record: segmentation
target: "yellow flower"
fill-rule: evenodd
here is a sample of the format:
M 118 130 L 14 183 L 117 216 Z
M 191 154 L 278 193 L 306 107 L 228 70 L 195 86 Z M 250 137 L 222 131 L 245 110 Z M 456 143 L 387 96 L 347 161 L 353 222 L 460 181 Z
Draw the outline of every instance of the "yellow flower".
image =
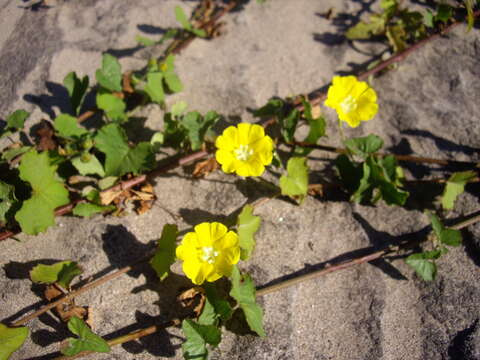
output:
M 215 281 L 223 276 L 230 276 L 233 266 L 240 260 L 240 248 L 237 234 L 233 231 L 229 231 L 225 225 L 217 222 L 210 223 L 204 222 L 194 227 L 194 232 L 190 232 L 185 235 L 181 243 L 176 250 L 176 256 L 183 261 L 183 270 L 186 275 L 195 285 L 201 285 L 205 280 L 209 282 Z
M 352 127 L 357 127 L 361 121 L 367 121 L 373 118 L 376 114 L 378 110 L 377 97 L 375 90 L 369 86 L 366 82 L 360 81 L 354 76 L 334 76 L 332 84 L 329 88 L 325 105 L 336 110 L 339 119 L 346 122 Z
M 217 150 L 216 153 L 216 159 L 222 166 L 222 170 L 226 173 L 235 173 L 240 176 L 259 176 L 263 174 L 266 165 L 271 164 L 273 153 L 273 140 L 267 135 L 265 135 L 263 127 L 257 124 L 241 123 L 237 127 L 231 126 L 224 130 L 223 134 L 217 138 L 216 143 Z

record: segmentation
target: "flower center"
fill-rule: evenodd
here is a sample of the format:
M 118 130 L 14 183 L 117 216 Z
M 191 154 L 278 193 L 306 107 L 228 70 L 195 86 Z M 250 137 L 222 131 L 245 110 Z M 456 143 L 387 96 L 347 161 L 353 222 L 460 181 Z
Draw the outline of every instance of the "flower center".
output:
M 243 161 L 247 161 L 253 154 L 253 150 L 247 145 L 243 144 L 238 147 L 238 148 L 234 150 L 235 155 L 237 159 L 238 160 Z
M 358 106 L 357 100 L 351 95 L 348 95 L 340 104 L 341 110 L 345 113 L 347 114 L 351 112 L 356 110 Z
M 217 250 L 216 252 L 213 247 L 205 246 L 207 247 L 202 247 L 201 260 L 210 264 L 212 264 L 214 263 L 216 258 L 219 254 Z

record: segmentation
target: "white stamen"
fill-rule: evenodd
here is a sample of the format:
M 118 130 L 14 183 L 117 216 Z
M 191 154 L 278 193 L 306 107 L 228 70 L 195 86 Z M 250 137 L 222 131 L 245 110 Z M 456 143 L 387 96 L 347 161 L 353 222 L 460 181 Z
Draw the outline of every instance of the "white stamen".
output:
M 340 106 L 343 112 L 347 114 L 353 111 L 355 111 L 358 106 L 357 100 L 351 95 L 348 95 L 340 104 Z
M 253 155 L 253 151 L 248 145 L 242 144 L 236 149 L 234 151 L 236 158 L 241 161 L 246 161 Z
M 219 255 L 218 251 L 215 251 L 213 247 L 206 246 L 208 247 L 202 247 L 202 251 L 201 260 L 210 264 L 212 264 L 215 262 L 215 258 Z

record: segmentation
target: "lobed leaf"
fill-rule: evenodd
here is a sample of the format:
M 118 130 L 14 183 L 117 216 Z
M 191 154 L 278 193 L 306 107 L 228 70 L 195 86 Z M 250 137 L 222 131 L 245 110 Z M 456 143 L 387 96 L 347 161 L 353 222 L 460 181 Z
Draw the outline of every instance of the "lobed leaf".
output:
M 435 278 L 437 270 L 436 264 L 428 259 L 430 254 L 418 253 L 417 254 L 413 254 L 407 257 L 406 262 L 409 266 L 411 266 L 422 279 L 426 281 L 433 281 Z
M 230 294 L 237 302 L 243 311 L 250 329 L 252 330 L 262 337 L 267 336 L 263 328 L 263 310 L 256 302 L 256 291 L 254 282 L 248 274 L 242 275 L 237 266 L 234 266 L 231 275 L 232 287 Z
M 54 217 L 54 209 L 69 202 L 69 194 L 61 182 L 57 180 L 56 173 L 56 167 L 51 165 L 47 152 L 38 154 L 34 149 L 23 156 L 19 168 L 19 175 L 21 179 L 29 183 L 32 188 L 32 193 L 31 198 L 23 202 L 21 209 L 16 213 L 15 218 L 19 223 L 22 231 L 28 234 L 35 235 L 45 230 L 55 222 Z
M 281 176 L 280 181 L 281 194 L 293 197 L 299 197 L 301 202 L 307 194 L 308 188 L 308 168 L 306 164 L 306 158 L 302 157 L 293 157 L 288 160 L 287 167 L 287 174 Z
M 151 144 L 147 142 L 141 142 L 131 149 L 128 144 L 128 140 L 124 130 L 117 124 L 112 123 L 105 126 L 100 129 L 95 138 L 95 147 L 106 155 L 105 168 L 105 176 L 121 176 L 130 172 L 136 174 L 144 172 L 152 168 L 154 163 L 154 157 Z
M 67 114 L 61 114 L 57 116 L 54 122 L 54 128 L 59 136 L 66 138 L 79 137 L 89 132 L 84 128 L 79 126 L 78 122 L 76 118 Z
M 0 180 L 0 224 L 5 224 L 8 220 L 6 216 L 12 206 L 16 203 L 15 190 L 14 186 L 11 185 Z
M 162 104 L 165 96 L 163 86 L 163 74 L 160 72 L 149 72 L 147 75 L 147 83 L 145 87 L 145 91 L 149 96 L 154 103 Z
M 11 354 L 18 350 L 23 344 L 28 336 L 29 332 L 28 327 L 22 327 L 10 328 L 5 325 L 0 323 L 0 360 L 7 360 L 10 358 Z
M 381 149 L 383 145 L 383 140 L 379 137 L 375 135 L 371 134 L 365 137 L 362 137 L 347 139 L 344 143 L 348 150 L 353 154 L 361 157 L 365 159 L 365 158 Z
M 158 241 L 158 245 L 155 253 L 149 263 L 155 271 L 162 282 L 168 275 L 170 270 L 170 266 L 175 262 L 176 257 L 175 253 L 176 247 L 176 241 L 178 234 L 178 230 L 177 225 L 171 224 L 164 225 L 160 239 Z
M 220 297 L 217 292 L 214 284 L 210 283 L 206 283 L 204 286 L 205 292 L 205 304 L 201 314 L 198 319 L 198 323 L 202 325 L 218 325 L 218 320 L 226 321 L 230 319 L 233 313 L 233 309 L 228 301 Z
M 84 161 L 81 156 L 74 157 L 71 161 L 72 165 L 76 168 L 81 175 L 99 175 L 102 179 L 105 175 L 105 171 L 103 166 L 95 155 L 89 153 L 89 157 L 88 161 Z
M 68 325 L 69 330 L 74 334 L 78 336 L 78 338 L 68 338 L 67 340 L 69 344 L 67 348 L 61 350 L 62 353 L 67 356 L 73 356 L 83 351 L 91 351 L 105 353 L 110 352 L 110 347 L 106 341 L 101 337 L 93 333 L 89 327 L 84 323 L 84 321 L 75 316 L 69 320 Z
M 96 101 L 98 108 L 104 111 L 106 116 L 113 121 L 119 122 L 123 122 L 127 120 L 127 116 L 125 112 L 126 108 L 126 105 L 124 101 L 118 97 L 108 93 L 101 93 L 99 92 L 96 97 Z
M 76 262 L 70 261 L 62 261 L 54 264 L 50 265 L 39 264 L 33 268 L 30 272 L 30 276 L 31 280 L 35 283 L 46 284 L 50 284 L 57 283 L 66 289 L 68 289 L 72 280 L 75 276 L 79 275 L 83 272 Z
M 185 359 L 206 360 L 208 359 L 207 343 L 213 346 L 217 346 L 221 340 L 221 330 L 213 325 L 201 325 L 189 319 L 185 319 L 182 323 L 182 330 L 187 340 L 182 345 L 183 354 Z
M 25 120 L 30 116 L 30 113 L 24 110 L 16 110 L 8 116 L 6 120 L 7 124 L 6 128 L 8 129 L 17 130 L 23 129 Z
M 452 174 L 448 180 L 444 191 L 441 200 L 443 208 L 450 210 L 454 208 L 455 202 L 458 196 L 464 192 L 465 185 L 470 181 L 476 178 L 477 175 L 475 171 L 466 171 L 464 172 L 457 172 Z
M 115 57 L 109 54 L 104 54 L 102 60 L 102 67 L 96 71 L 96 74 L 95 74 L 97 82 L 104 88 L 113 92 L 122 92 L 122 76 L 120 63 L 118 61 Z

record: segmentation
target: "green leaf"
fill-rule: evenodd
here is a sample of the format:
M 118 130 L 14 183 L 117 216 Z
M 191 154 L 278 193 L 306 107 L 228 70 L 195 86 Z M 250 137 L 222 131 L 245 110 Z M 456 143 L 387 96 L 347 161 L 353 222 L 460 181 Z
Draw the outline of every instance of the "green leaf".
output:
M 184 29 L 190 31 L 192 30 L 192 26 L 189 21 L 184 11 L 181 7 L 177 5 L 175 8 L 175 16 L 177 21 L 181 24 Z
M 454 229 L 450 229 L 446 228 L 448 229 L 443 229 L 440 235 L 439 239 L 443 244 L 451 246 L 460 246 L 462 243 L 462 236 L 460 231 Z
M 68 92 L 70 98 L 70 102 L 74 115 L 78 115 L 81 108 L 82 103 L 89 85 L 89 77 L 85 76 L 80 80 L 77 76 L 75 72 L 71 72 L 64 78 L 63 83 Z
M 308 168 L 306 164 L 306 158 L 300 157 L 293 157 L 288 160 L 287 167 L 287 175 L 282 175 L 280 179 L 280 186 L 282 195 L 285 195 L 293 197 L 299 197 L 301 202 L 307 194 L 308 188 Z
M 349 40 L 353 40 L 368 39 L 374 35 L 380 35 L 385 32 L 386 20 L 384 17 L 376 14 L 372 14 L 369 19 L 369 22 L 360 22 L 353 26 L 348 29 L 345 35 Z
M 155 132 L 150 140 L 150 144 L 152 145 L 152 149 L 156 152 L 159 150 L 164 143 L 165 139 L 165 135 L 161 132 Z
M 443 208 L 449 210 L 453 209 L 456 200 L 458 196 L 464 192 L 465 185 L 470 181 L 476 178 L 477 175 L 475 171 L 467 171 L 463 172 L 457 172 L 452 174 L 448 180 L 441 200 Z
M 239 239 L 239 243 L 241 250 L 241 259 L 246 260 L 250 257 L 253 251 L 255 246 L 255 242 L 254 235 L 258 230 L 260 226 L 261 222 L 261 217 L 253 215 L 253 207 L 250 205 L 246 205 L 242 210 L 238 217 L 237 224 L 237 230 Z
M 209 344 L 216 347 L 221 341 L 221 330 L 212 325 L 201 325 L 189 319 L 185 319 L 182 323 L 182 330 L 187 340 L 182 345 L 183 355 L 185 359 L 206 360 L 208 359 L 208 351 L 206 345 Z
M 77 118 L 74 117 L 67 114 L 61 114 L 57 116 L 54 122 L 54 127 L 59 136 L 66 138 L 79 137 L 89 132 L 78 124 Z
M 15 188 L 11 185 L 4 182 L 0 180 L 0 224 L 4 224 L 9 220 L 5 217 L 13 204 L 17 201 L 15 195 Z
M 365 162 L 363 163 L 362 176 L 358 184 L 358 188 L 355 191 L 352 196 L 352 200 L 356 202 L 361 203 L 366 200 L 371 198 L 372 194 L 372 187 L 370 183 L 371 167 Z
M 431 11 L 427 9 L 425 13 L 423 13 L 423 21 L 424 25 L 431 28 L 434 27 L 434 15 Z
M 107 189 L 111 187 L 118 181 L 118 177 L 116 176 L 109 176 L 99 180 L 98 185 L 101 191 Z
M 95 155 L 89 153 L 89 157 L 88 161 L 83 161 L 81 156 L 74 157 L 71 161 L 72 165 L 77 169 L 80 174 L 85 176 L 88 175 L 98 175 L 103 178 L 105 175 L 105 171 L 102 165 Z
M 358 189 L 360 182 L 364 174 L 361 167 L 357 164 L 351 161 L 349 157 L 344 154 L 340 154 L 335 161 L 335 165 L 338 171 L 338 174 L 341 179 L 344 186 L 350 193 L 354 193 Z
M 100 109 L 104 111 L 106 116 L 113 121 L 123 122 L 127 120 L 127 116 L 125 112 L 126 108 L 126 105 L 124 101 L 118 97 L 108 93 L 98 93 L 96 99 L 97 105 Z
M 106 353 L 111 351 L 110 347 L 106 341 L 101 337 L 93 333 L 89 327 L 80 319 L 75 316 L 69 320 L 68 325 L 69 330 L 74 334 L 78 336 L 78 338 L 71 338 L 71 337 L 67 339 L 69 346 L 61 351 L 64 355 L 69 356 L 73 356 L 83 351 L 90 351 Z
M 174 93 L 181 92 L 183 89 L 183 85 L 181 81 L 177 75 L 173 72 L 168 72 L 164 74 L 164 78 L 167 85 L 170 91 Z
M 263 311 L 260 306 L 256 302 L 256 291 L 254 282 L 248 274 L 241 274 L 237 266 L 234 266 L 231 274 L 232 287 L 230 294 L 237 302 L 243 311 L 250 329 L 252 330 L 262 337 L 266 336 L 263 326 Z
M 48 154 L 45 152 L 40 154 L 33 150 L 23 155 L 19 170 L 19 175 L 21 179 L 29 183 L 32 188 L 32 194 L 31 198 L 23 202 L 21 209 L 16 213 L 15 218 L 19 223 L 22 231 L 28 234 L 35 235 L 45 230 L 55 222 L 54 217 L 54 210 L 58 207 L 67 204 L 69 201 L 68 191 L 64 188 L 63 184 L 57 180 L 56 173 L 56 167 L 50 165 Z
M 279 117 L 279 121 L 281 126 L 281 132 L 284 139 L 287 143 L 290 143 L 294 141 L 294 136 L 298 122 L 300 118 L 301 113 L 298 109 L 294 109 L 285 117 Z
M 445 23 L 447 23 L 453 16 L 453 9 L 450 5 L 442 3 L 440 3 L 437 8 L 437 12 L 434 19 L 435 21 L 439 21 Z M 468 2 L 468 1 L 469 0 L 465 1 Z
M 275 99 L 270 99 L 267 104 L 260 108 L 254 111 L 253 114 L 256 117 L 283 116 L 284 109 L 285 103 L 282 99 L 278 99 L 274 98 Z
M 432 226 L 432 228 L 434 231 L 437 237 L 440 238 L 441 233 L 444 229 L 444 227 L 442 223 L 441 223 L 439 219 L 435 214 L 431 213 L 429 213 L 430 218 Z
M 353 138 L 345 140 L 344 143 L 348 150 L 355 155 L 365 158 L 369 155 L 374 153 L 381 149 L 383 145 L 383 140 L 379 137 L 375 135 L 371 134 L 365 137 Z
M 144 90 L 148 94 L 152 101 L 161 104 L 163 103 L 165 95 L 164 96 L 163 81 L 162 83 L 163 78 L 163 74 L 160 72 L 149 72 L 147 75 L 147 83 Z
M 9 162 L 13 159 L 29 151 L 32 148 L 29 146 L 23 146 L 19 148 L 13 148 L 3 151 L 2 156 L 3 159 Z
M 6 360 L 10 358 L 11 354 L 18 350 L 24 343 L 29 334 L 29 331 L 27 327 L 22 327 L 10 328 L 0 323 L 0 360 Z
M 207 283 L 204 285 L 205 293 L 205 305 L 199 318 L 198 319 L 198 323 L 202 325 L 218 325 L 218 320 L 226 321 L 230 319 L 233 313 L 233 310 L 229 302 L 219 296 L 213 283 Z
M 395 53 L 405 50 L 408 46 L 406 41 L 408 33 L 403 23 L 399 24 L 393 25 L 387 27 L 386 35 L 390 43 L 393 48 Z
M 207 36 L 207 32 L 203 29 L 192 28 L 190 31 L 196 36 L 202 38 L 206 38 Z
M 154 164 L 154 155 L 150 143 L 146 142 L 141 142 L 133 148 L 129 148 L 127 137 L 124 130 L 117 124 L 112 123 L 102 127 L 95 137 L 95 146 L 106 155 L 105 172 L 106 176 L 121 176 L 130 172 L 136 174 L 150 170 Z
M 83 217 L 89 217 L 95 214 L 102 213 L 115 210 L 115 206 L 111 205 L 107 206 L 100 205 L 92 203 L 79 203 L 74 207 L 73 212 L 72 210 L 73 215 Z
M 152 39 L 137 35 L 135 38 L 136 41 L 140 44 L 146 47 L 153 46 L 157 44 L 157 41 L 156 41 Z
M 178 230 L 177 225 L 171 224 L 164 225 L 160 239 L 158 241 L 158 245 L 155 253 L 149 263 L 155 271 L 162 282 L 168 275 L 170 270 L 170 266 L 175 262 L 176 257 L 175 253 L 176 249 L 176 241 L 178 234 Z
M 118 61 L 115 57 L 109 54 L 104 54 L 102 60 L 102 67 L 96 71 L 96 78 L 98 83 L 104 88 L 111 91 L 120 92 L 122 91 L 122 87 L 121 83 L 122 79 L 122 75 L 120 63 Z
M 434 280 L 436 275 L 437 269 L 435 263 L 427 259 L 426 258 L 425 254 L 421 253 L 416 253 L 418 254 L 413 254 L 407 257 L 406 262 L 409 266 L 411 266 L 422 279 L 426 281 L 430 281 Z
M 186 110 L 188 106 L 186 102 L 184 101 L 180 101 L 171 106 L 171 112 L 172 116 L 177 117 L 183 114 Z
M 468 26 L 467 31 L 470 31 L 473 27 L 475 20 L 474 12 L 473 9 L 475 0 L 464 0 L 464 3 L 467 10 L 467 20 Z M 477 0 L 477 4 L 478 2 L 478 0 Z
M 33 282 L 43 284 L 50 284 L 57 283 L 66 289 L 69 289 L 70 284 L 74 277 L 82 273 L 81 269 L 76 262 L 70 261 L 62 261 L 51 265 L 40 264 L 34 267 L 30 272 L 30 277 Z
M 12 129 L 19 130 L 23 128 L 25 120 L 30 116 L 30 113 L 24 110 L 16 110 L 8 116 L 6 120 L 7 124 L 6 128 L 8 129 Z
M 196 150 L 200 149 L 203 142 L 203 138 L 201 137 L 202 121 L 201 114 L 195 111 L 187 113 L 182 119 L 181 123 L 183 127 L 187 130 L 187 135 L 191 144 L 192 150 L 196 151 Z

